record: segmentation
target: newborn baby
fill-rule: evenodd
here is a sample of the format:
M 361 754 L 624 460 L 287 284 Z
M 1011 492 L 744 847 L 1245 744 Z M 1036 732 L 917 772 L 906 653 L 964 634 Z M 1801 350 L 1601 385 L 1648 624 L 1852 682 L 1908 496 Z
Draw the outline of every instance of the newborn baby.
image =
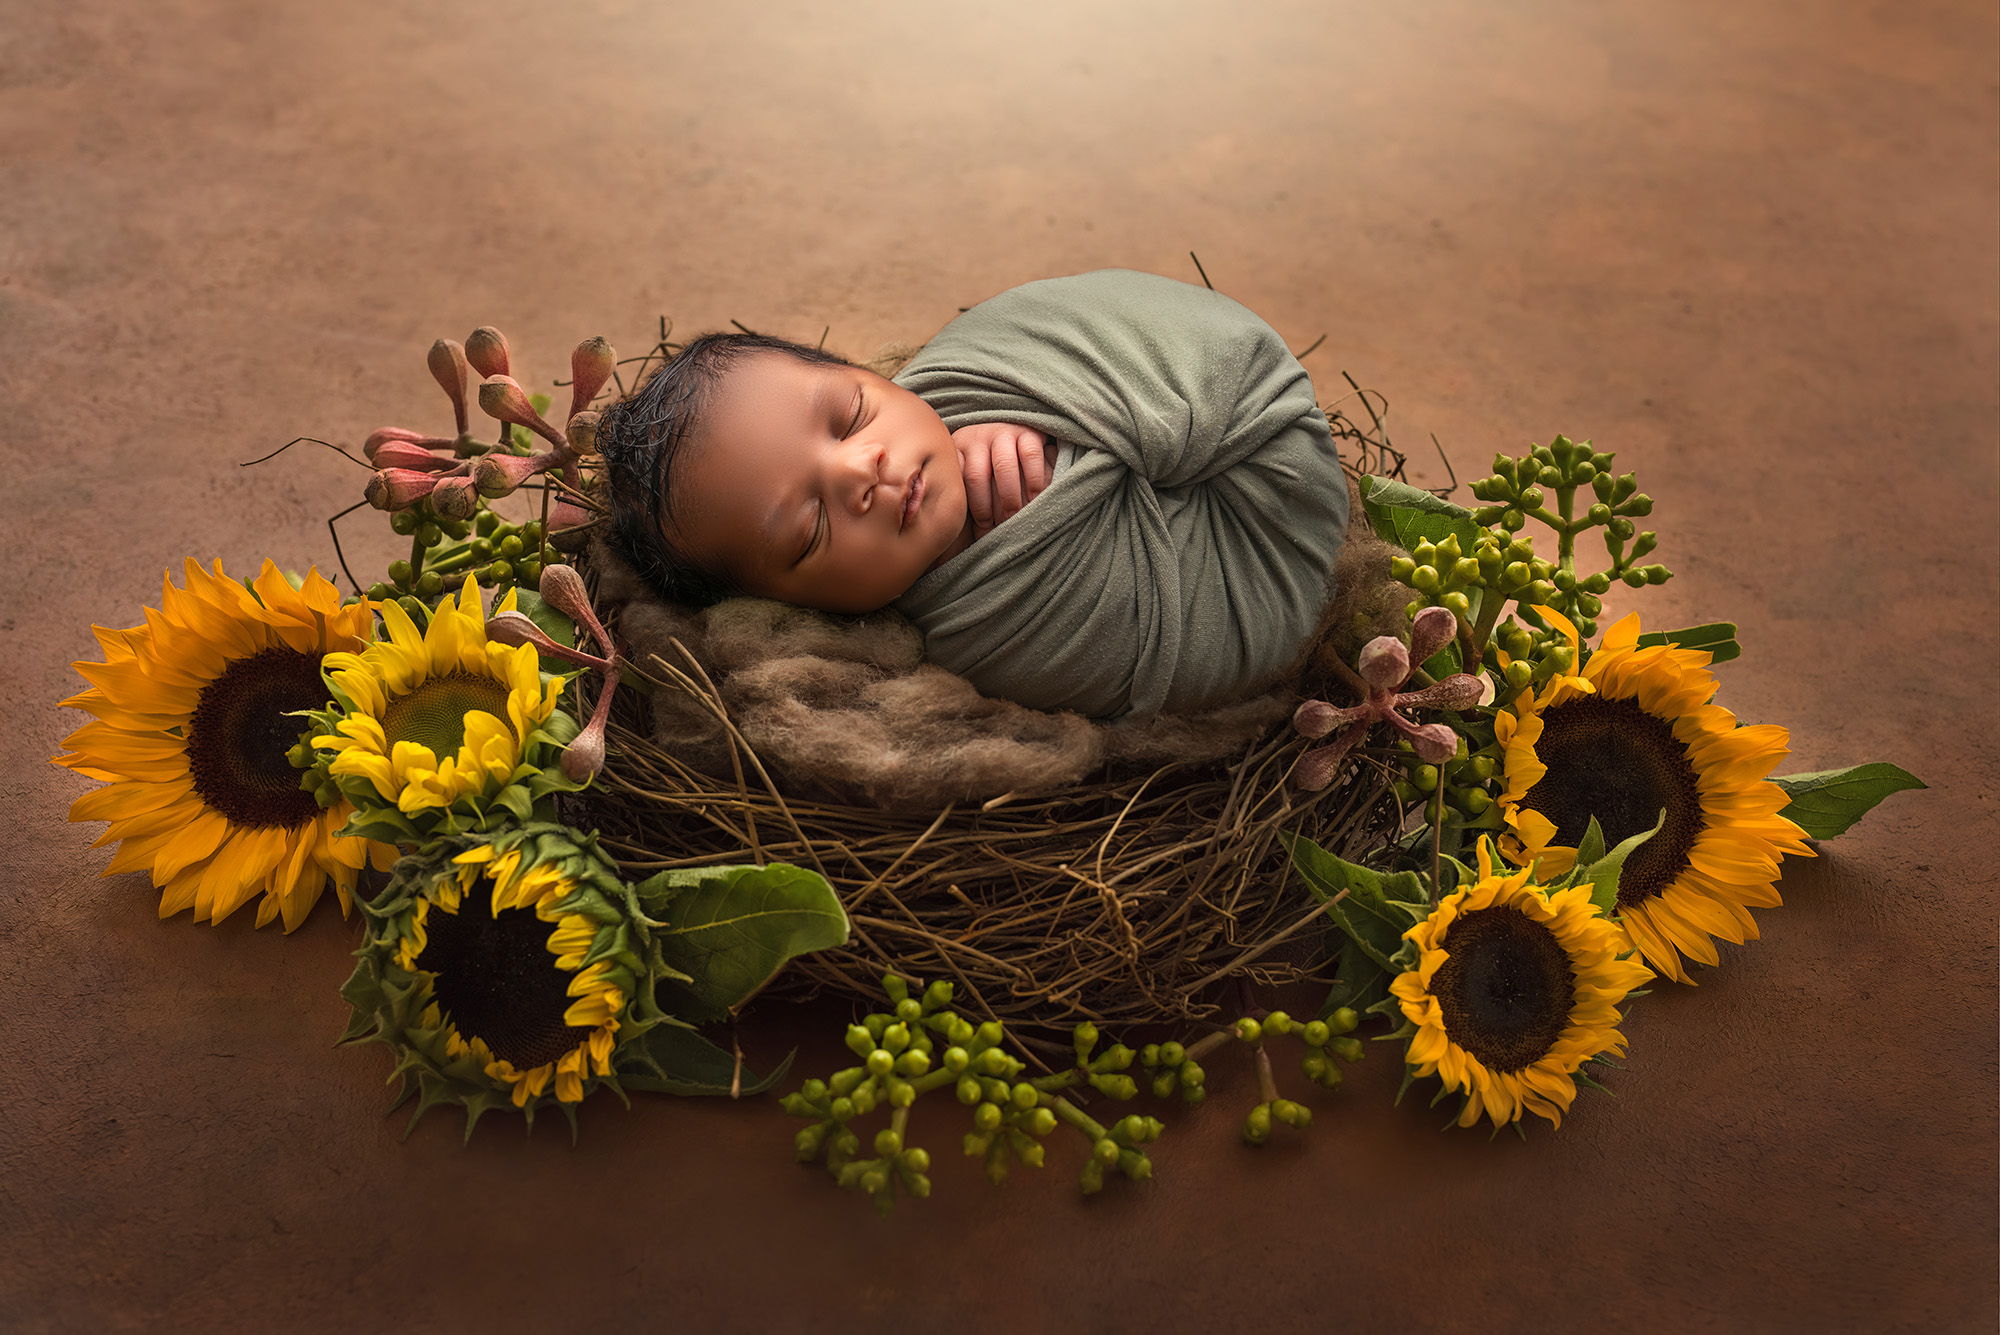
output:
M 971 309 L 940 332 L 892 381 L 818 350 L 749 334 L 697 338 L 600 424 L 598 439 L 609 467 L 613 544 L 666 599 L 702 605 L 743 593 L 846 614 L 896 606 L 925 634 L 926 657 L 992 695 L 1105 720 L 1196 710 L 1261 692 L 1293 663 L 1316 627 L 1347 522 L 1347 494 L 1336 451 L 1306 374 L 1273 330 L 1241 305 L 1205 289 L 1124 270 L 1025 284 Z

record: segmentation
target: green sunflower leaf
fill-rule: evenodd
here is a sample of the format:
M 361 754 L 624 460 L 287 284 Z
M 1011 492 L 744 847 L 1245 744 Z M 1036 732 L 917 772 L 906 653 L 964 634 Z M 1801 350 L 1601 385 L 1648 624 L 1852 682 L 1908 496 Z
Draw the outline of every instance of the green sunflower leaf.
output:
M 1811 838 L 1824 839 L 1839 836 L 1889 794 L 1909 789 L 1926 789 L 1927 785 L 1899 767 L 1885 762 L 1876 762 L 1835 770 L 1776 776 L 1772 779 L 1792 800 L 1779 814 L 1797 823 Z
M 1408 551 L 1420 541 L 1440 542 L 1446 535 L 1458 534 L 1462 547 L 1469 552 L 1483 532 L 1472 518 L 1470 511 L 1422 490 L 1390 479 L 1372 476 L 1363 478 L 1360 488 L 1368 521 L 1380 537 Z
M 1720 622 L 1672 631 L 1643 633 L 1636 641 L 1641 648 L 1672 644 L 1687 650 L 1706 650 L 1712 654 L 1711 663 L 1720 663 L 1738 658 L 1742 652 L 1736 639 L 1737 629 L 1736 623 Z
M 745 1065 L 739 1069 L 737 1058 L 689 1028 L 669 1023 L 656 1025 L 633 1046 L 638 1050 L 630 1055 L 645 1064 L 645 1068 L 620 1069 L 617 1080 L 626 1089 L 690 1096 L 746 1096 L 764 1092 L 787 1074 L 795 1054 L 788 1054 L 776 1069 L 760 1077 Z
M 1623 865 L 1633 852 L 1663 828 L 1667 813 L 1663 807 L 1659 820 L 1652 828 L 1634 835 L 1622 841 L 1608 852 L 1586 865 L 1579 855 L 1575 884 L 1587 882 L 1592 886 L 1591 901 L 1603 915 L 1615 912 L 1618 901 L 1619 880 Z M 1596 832 L 1597 824 L 1593 816 L 1590 829 Z M 1598 844 L 1602 847 L 1602 833 L 1598 830 Z
M 1309 891 L 1325 906 L 1327 915 L 1348 939 L 1341 950 L 1340 979 L 1331 989 L 1320 1011 L 1321 1018 L 1344 1005 L 1364 1011 L 1385 995 L 1391 977 L 1399 971 L 1392 958 L 1402 945 L 1403 932 L 1426 912 L 1421 880 L 1412 872 L 1381 874 L 1333 856 L 1308 838 L 1281 831 L 1280 835 Z
M 661 1006 L 688 1019 L 721 1017 L 750 998 L 793 957 L 846 943 L 850 924 L 832 887 L 818 873 L 781 862 L 762 867 L 732 866 L 671 871 L 650 879 L 647 885 L 680 891 L 660 908 L 648 907 L 666 925 L 656 935 L 665 961 L 694 980 L 688 984 L 666 983 L 660 989 Z

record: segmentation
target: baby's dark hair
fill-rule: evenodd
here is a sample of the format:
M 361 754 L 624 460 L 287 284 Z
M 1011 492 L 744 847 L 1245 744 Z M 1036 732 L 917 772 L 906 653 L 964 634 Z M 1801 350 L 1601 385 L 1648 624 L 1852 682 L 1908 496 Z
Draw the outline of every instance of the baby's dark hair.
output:
M 811 364 L 849 365 L 844 359 L 820 349 L 764 335 L 711 333 L 692 340 L 627 397 L 604 412 L 595 437 L 606 464 L 610 510 L 609 543 L 664 600 L 703 608 L 740 593 L 728 572 L 707 569 L 674 543 L 667 533 L 674 520 L 673 465 L 686 444 L 695 436 L 717 386 L 742 355 L 759 351 L 779 352 Z

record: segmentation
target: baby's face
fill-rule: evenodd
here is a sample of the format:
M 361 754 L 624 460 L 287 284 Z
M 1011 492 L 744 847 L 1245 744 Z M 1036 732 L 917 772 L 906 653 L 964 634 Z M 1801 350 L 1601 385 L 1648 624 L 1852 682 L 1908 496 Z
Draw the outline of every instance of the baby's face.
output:
M 865 368 L 805 363 L 783 353 L 758 350 L 739 359 L 713 394 L 698 436 L 675 465 L 675 540 L 695 561 L 730 574 L 745 592 L 828 611 L 858 614 L 884 607 L 970 538 L 963 478 L 950 432 L 925 401 Z

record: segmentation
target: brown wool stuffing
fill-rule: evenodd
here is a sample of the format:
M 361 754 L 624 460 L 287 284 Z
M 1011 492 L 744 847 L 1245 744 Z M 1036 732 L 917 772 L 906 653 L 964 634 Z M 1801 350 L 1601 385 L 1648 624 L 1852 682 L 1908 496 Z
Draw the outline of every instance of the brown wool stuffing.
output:
M 599 544 L 590 552 L 601 607 L 615 610 L 628 658 L 644 671 L 654 658 L 684 667 L 670 641 L 679 639 L 714 682 L 735 723 L 785 792 L 907 813 L 1072 785 L 1110 762 L 1140 765 L 1176 761 L 1196 763 L 1232 758 L 1290 712 L 1298 697 L 1283 689 L 1201 714 L 1117 727 L 982 696 L 965 679 L 923 662 L 921 634 L 893 610 L 847 618 L 762 599 L 734 599 L 699 612 L 666 604 L 643 588 L 623 563 Z M 734 772 L 723 727 L 697 701 L 669 688 L 652 696 L 653 741 L 692 768 L 725 780 Z

